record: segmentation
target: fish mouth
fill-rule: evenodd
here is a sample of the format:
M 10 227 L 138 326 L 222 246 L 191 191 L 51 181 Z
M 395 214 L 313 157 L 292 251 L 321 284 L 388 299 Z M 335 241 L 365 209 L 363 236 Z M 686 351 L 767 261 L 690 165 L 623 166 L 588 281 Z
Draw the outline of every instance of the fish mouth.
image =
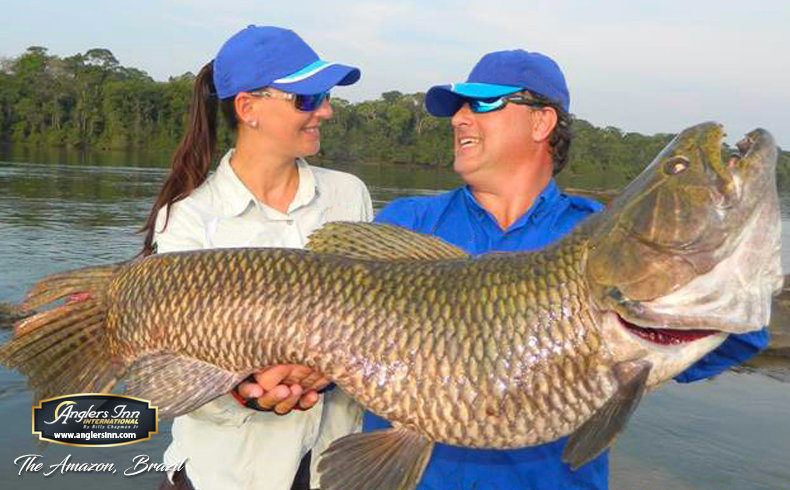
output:
M 756 130 L 751 133 L 746 135 L 735 144 L 735 148 L 730 154 L 725 165 L 729 168 L 733 168 L 743 159 L 751 156 L 750 154 L 752 150 L 759 147 L 757 144 L 757 139 L 761 136 L 760 130 Z
M 676 345 L 688 343 L 717 334 L 722 332 L 717 330 L 689 329 L 680 330 L 667 328 L 652 328 L 639 326 L 633 323 L 629 322 L 619 315 L 617 317 L 623 327 L 632 334 L 652 343 L 662 345 Z

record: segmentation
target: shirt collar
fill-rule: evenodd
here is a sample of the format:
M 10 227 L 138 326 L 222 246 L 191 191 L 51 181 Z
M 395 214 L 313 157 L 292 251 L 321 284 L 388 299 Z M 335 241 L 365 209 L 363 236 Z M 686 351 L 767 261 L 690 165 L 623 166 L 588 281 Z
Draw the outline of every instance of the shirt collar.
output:
M 309 204 L 318 194 L 318 188 L 314 173 L 306 161 L 299 157 L 296 162 L 297 168 L 299 175 L 299 186 L 292 202 L 289 207 L 289 213 L 301 207 Z
M 550 179 L 548 183 L 534 201 L 530 208 L 505 231 L 509 231 L 521 227 L 531 220 L 536 221 L 542 218 L 553 211 L 557 202 L 561 195 L 554 179 Z M 482 207 L 474 196 L 468 185 L 464 185 L 463 192 L 467 201 L 479 216 L 487 216 L 492 222 L 496 223 L 495 219 L 486 209 Z
M 215 174 L 214 181 L 221 199 L 223 213 L 227 216 L 237 216 L 243 213 L 251 206 L 258 206 L 273 213 L 282 214 L 260 203 L 257 199 L 239 178 L 231 166 L 230 163 L 234 150 L 230 149 L 222 158 Z M 289 206 L 288 213 L 292 212 L 297 209 L 310 203 L 318 195 L 317 183 L 313 171 L 304 159 L 298 158 L 296 162 L 299 179 L 298 187 L 293 200 Z

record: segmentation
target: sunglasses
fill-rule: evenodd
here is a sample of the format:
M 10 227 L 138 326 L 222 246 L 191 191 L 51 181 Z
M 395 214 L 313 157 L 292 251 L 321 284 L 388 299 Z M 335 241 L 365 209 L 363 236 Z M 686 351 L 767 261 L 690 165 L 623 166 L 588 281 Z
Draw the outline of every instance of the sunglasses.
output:
M 272 92 L 267 89 L 260 90 L 248 92 L 251 95 L 258 97 L 266 97 L 285 100 L 293 100 L 296 109 L 303 112 L 312 112 L 316 110 L 322 105 L 324 101 L 330 99 L 330 91 L 307 95 L 302 95 L 284 92 Z
M 468 103 L 472 113 L 487 113 L 497 111 L 502 109 L 509 103 L 520 105 L 524 105 L 532 107 L 544 107 L 544 104 L 529 98 L 524 95 L 517 94 L 494 98 L 463 98 L 461 103 Z

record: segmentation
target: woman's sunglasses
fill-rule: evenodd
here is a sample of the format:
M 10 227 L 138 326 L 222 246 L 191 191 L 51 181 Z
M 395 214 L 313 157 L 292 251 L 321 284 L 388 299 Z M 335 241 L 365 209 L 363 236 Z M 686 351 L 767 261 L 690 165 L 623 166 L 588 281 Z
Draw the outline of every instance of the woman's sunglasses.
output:
M 330 92 L 328 91 L 315 94 L 305 95 L 301 95 L 284 92 L 272 92 L 267 89 L 248 92 L 251 95 L 259 97 L 266 97 L 287 100 L 293 100 L 296 109 L 303 112 L 312 112 L 316 110 L 322 105 L 324 101 L 330 99 Z
M 543 107 L 546 105 L 524 95 L 518 94 L 494 98 L 463 98 L 461 102 L 469 104 L 471 112 L 476 113 L 485 113 L 497 111 L 502 109 L 509 103 L 520 105 L 524 105 L 532 107 Z

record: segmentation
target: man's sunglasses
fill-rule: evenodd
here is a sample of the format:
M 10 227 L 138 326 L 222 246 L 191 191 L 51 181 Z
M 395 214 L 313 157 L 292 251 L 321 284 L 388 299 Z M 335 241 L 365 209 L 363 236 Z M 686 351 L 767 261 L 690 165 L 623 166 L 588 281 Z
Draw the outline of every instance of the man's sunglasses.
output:
M 463 103 L 468 103 L 470 110 L 474 113 L 484 113 L 493 112 L 502 109 L 509 103 L 520 105 L 524 105 L 532 107 L 544 107 L 545 104 L 529 98 L 526 95 L 516 94 L 495 98 L 463 98 Z
M 284 92 L 272 92 L 267 89 L 248 92 L 251 96 L 264 97 L 287 100 L 293 100 L 296 109 L 303 112 L 312 112 L 316 110 L 322 105 L 324 101 L 330 99 L 330 93 L 329 91 L 308 95 L 301 95 Z

